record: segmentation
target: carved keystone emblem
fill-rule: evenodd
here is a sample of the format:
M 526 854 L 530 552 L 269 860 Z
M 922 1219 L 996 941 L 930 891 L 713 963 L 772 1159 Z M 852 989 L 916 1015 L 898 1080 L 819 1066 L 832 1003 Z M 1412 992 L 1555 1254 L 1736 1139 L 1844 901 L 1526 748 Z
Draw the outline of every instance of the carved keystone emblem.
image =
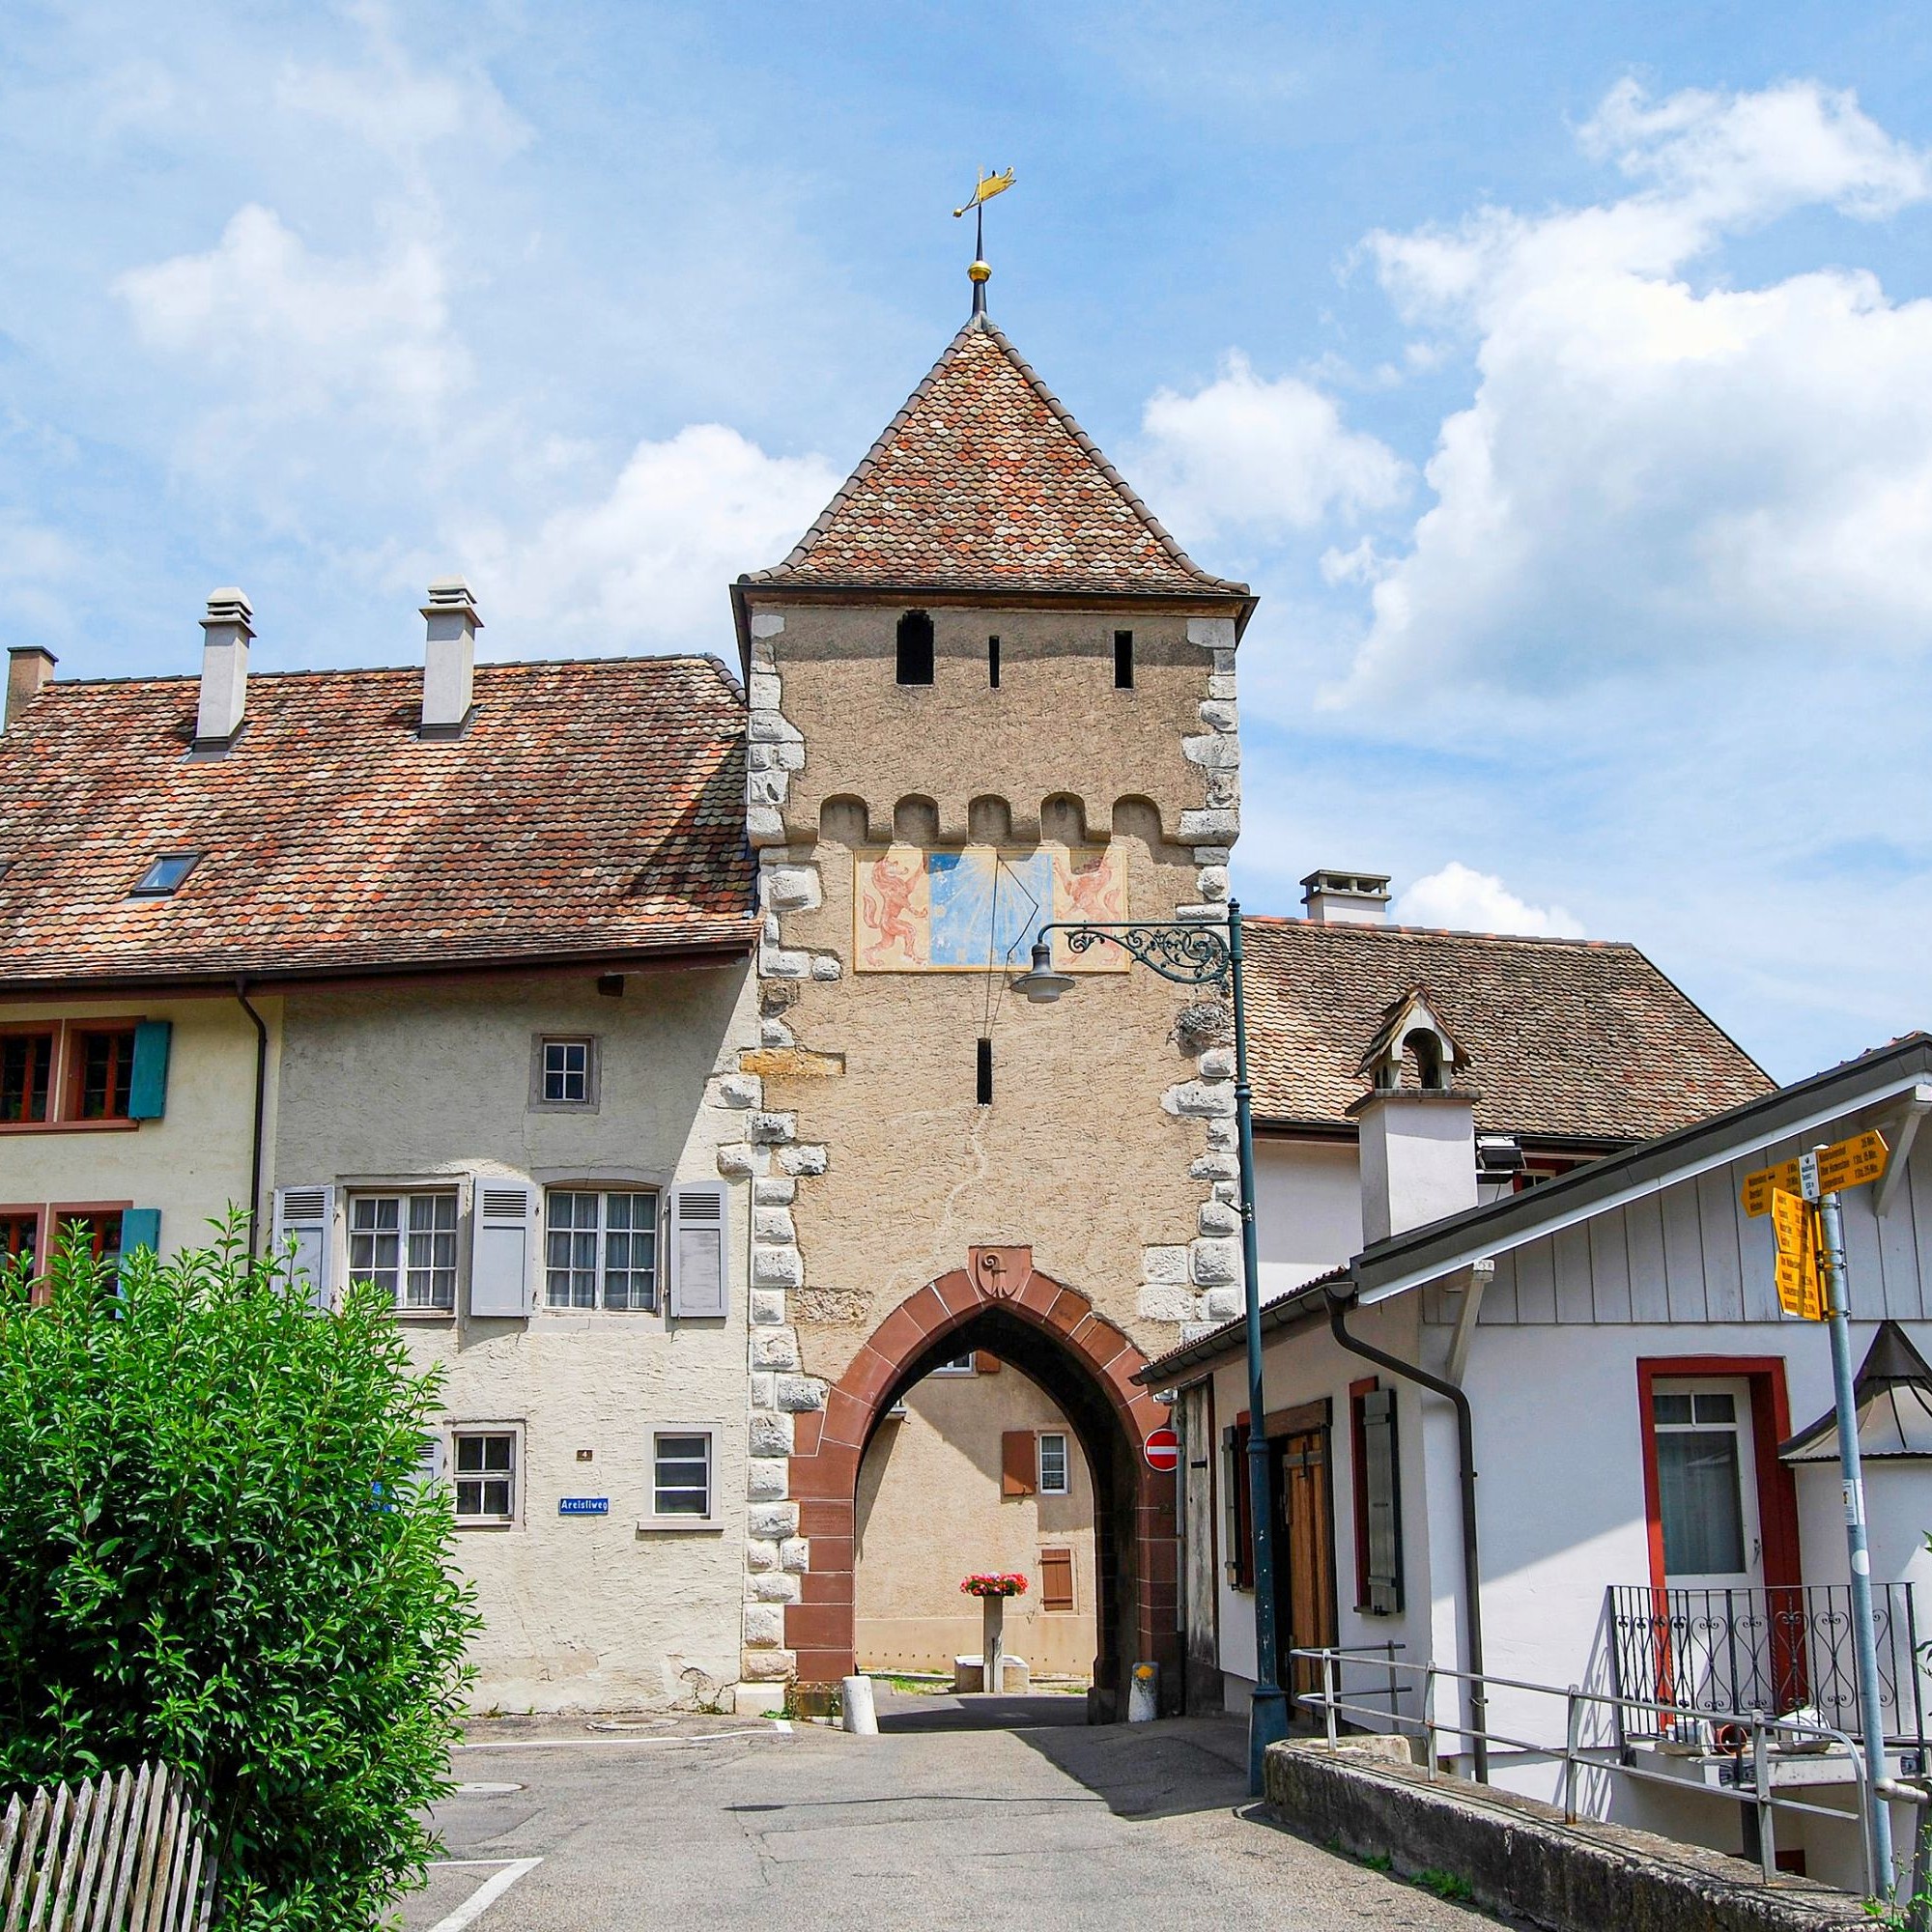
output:
M 1002 1246 L 998 1247 L 976 1247 L 970 1250 L 971 1276 L 980 1293 L 993 1298 L 1010 1299 L 1021 1293 L 1033 1274 L 1033 1252 L 1030 1246 Z

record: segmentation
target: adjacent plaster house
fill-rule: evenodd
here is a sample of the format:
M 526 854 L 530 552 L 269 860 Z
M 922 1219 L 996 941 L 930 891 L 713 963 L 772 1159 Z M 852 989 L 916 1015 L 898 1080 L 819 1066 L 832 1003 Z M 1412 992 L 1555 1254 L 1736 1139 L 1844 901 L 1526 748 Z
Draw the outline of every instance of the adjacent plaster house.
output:
M 719 663 L 698 658 L 474 667 L 475 605 L 454 582 L 432 589 L 424 668 L 249 675 L 250 611 L 237 592 L 211 601 L 202 678 L 49 682 L 30 661 L 0 751 L 0 1062 L 16 1100 L 0 1131 L 0 1190 L 18 1242 L 43 1245 L 61 1215 L 87 1212 L 104 1243 L 175 1249 L 210 1238 L 209 1219 L 248 1208 L 322 1309 L 354 1278 L 383 1286 L 419 1361 L 442 1366 L 447 1413 L 425 1457 L 444 1479 L 484 1615 L 475 1695 L 484 1706 L 604 1707 L 720 1693 L 736 1676 L 744 1569 L 749 1201 L 719 1170 L 720 1148 L 745 1143 L 751 1100 L 735 1061 L 753 1032 L 752 866 L 743 839 L 743 694 Z
M 1922 1035 L 1527 1187 L 1479 1202 L 1481 1123 L 1522 1072 L 1468 1049 L 1462 1004 L 1445 992 L 1373 1041 L 1357 1097 L 1364 1248 L 1264 1309 L 1265 1428 L 1273 1456 L 1283 1643 L 1358 1647 L 1347 1690 L 1420 1734 L 1420 1682 L 1368 1654 L 1470 1668 L 1468 1526 L 1473 1524 L 1485 1671 L 1536 1684 L 1587 1686 L 1642 1701 L 1675 1690 L 1717 1711 L 1813 1709 L 1855 1731 L 1843 1520 L 1829 1425 L 1832 1381 L 1824 1328 L 1779 1314 L 1770 1227 L 1740 1205 L 1744 1174 L 1872 1125 L 1894 1150 L 1885 1182 L 1845 1195 L 1853 1331 L 1862 1375 L 1882 1689 L 1889 1732 L 1901 1754 L 1921 1754 L 1931 1688 L 1919 1647 L 1932 1633 L 1927 1349 L 1932 1347 L 1932 1157 L 1918 1123 L 1932 1107 L 1932 1040 Z M 1176 1392 L 1187 1456 L 1184 1613 L 1193 1691 L 1242 1704 L 1254 1674 L 1251 1534 L 1242 1470 L 1249 1412 L 1237 1324 L 1204 1334 L 1141 1372 L 1142 1385 Z M 1597 1811 L 1737 1852 L 1745 1824 L 1739 1807 L 1709 1794 L 1727 1764 L 1720 1750 L 1687 1751 L 1676 1726 L 1637 1710 L 1594 1719 L 1584 1741 L 1676 1780 L 1662 1787 L 1605 1776 L 1587 1780 Z M 1491 1777 L 1546 1799 L 1555 1794 L 1564 1725 L 1562 1699 L 1492 1690 L 1491 1728 L 1549 1749 L 1491 1748 Z M 1780 1855 L 1841 1886 L 1862 1883 L 1852 1826 L 1781 1823 Z M 1470 1409 L 1472 1458 L 1462 1456 L 1454 1407 L 1399 1367 L 1413 1363 L 1461 1391 Z M 1470 1722 L 1470 1700 L 1443 1684 L 1435 1710 L 1446 1724 Z M 1438 1752 L 1466 1772 L 1468 1744 L 1444 1731 Z M 1317 1683 L 1305 1662 L 1289 1671 L 1297 1693 Z

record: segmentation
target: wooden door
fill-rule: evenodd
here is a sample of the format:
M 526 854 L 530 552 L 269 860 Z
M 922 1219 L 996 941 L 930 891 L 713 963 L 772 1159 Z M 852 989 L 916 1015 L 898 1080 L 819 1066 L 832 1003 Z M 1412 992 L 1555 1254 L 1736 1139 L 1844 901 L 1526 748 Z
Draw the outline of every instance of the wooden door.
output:
M 1277 1592 L 1281 1648 L 1332 1646 L 1336 1641 L 1335 1573 L 1327 1428 L 1317 1428 L 1294 1433 L 1279 1440 L 1275 1469 L 1280 1529 Z M 1298 1659 L 1287 1673 L 1291 1697 L 1320 1688 L 1320 1666 Z

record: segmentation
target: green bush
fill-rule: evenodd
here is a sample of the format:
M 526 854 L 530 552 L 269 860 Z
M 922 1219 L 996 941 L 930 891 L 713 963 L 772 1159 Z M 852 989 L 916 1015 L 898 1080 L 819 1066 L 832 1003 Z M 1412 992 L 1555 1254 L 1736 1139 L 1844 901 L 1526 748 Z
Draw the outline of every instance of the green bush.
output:
M 445 1494 L 418 1479 L 420 1440 L 438 1410 L 437 1379 L 413 1372 L 386 1299 L 364 1284 L 336 1314 L 317 1315 L 272 1262 L 248 1262 L 233 1226 L 215 1246 L 163 1263 L 139 1250 L 113 1280 L 74 1237 L 35 1291 L 21 1263 L 0 1271 L 0 1786 L 71 1778 L 158 1755 L 200 1784 L 221 1845 L 220 1926 L 327 1932 L 382 1924 L 392 1898 L 418 1883 L 435 1843 L 423 1807 L 448 1789 L 447 1759 L 468 1677 L 462 1657 L 477 1619 L 448 1567 L 452 1520 Z

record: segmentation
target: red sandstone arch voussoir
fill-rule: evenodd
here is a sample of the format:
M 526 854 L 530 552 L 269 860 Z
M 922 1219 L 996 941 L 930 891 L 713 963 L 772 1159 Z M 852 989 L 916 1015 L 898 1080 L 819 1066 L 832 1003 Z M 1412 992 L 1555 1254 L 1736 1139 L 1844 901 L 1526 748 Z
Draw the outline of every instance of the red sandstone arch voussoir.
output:
M 914 1292 L 882 1321 L 829 1391 L 823 1412 L 796 1416 L 788 1490 L 799 1510 L 799 1534 L 809 1541 L 809 1569 L 800 1577 L 801 1599 L 785 1607 L 785 1639 L 803 1683 L 830 1683 L 853 1670 L 855 1498 L 860 1459 L 886 1398 L 913 1363 L 984 1309 L 995 1306 L 1051 1335 L 1095 1378 L 1135 1452 L 1152 1430 L 1167 1422 L 1166 1410 L 1131 1379 L 1148 1359 L 1122 1328 L 1094 1311 L 1087 1295 L 1034 1269 L 1029 1246 L 972 1248 L 967 1264 Z M 1153 1472 L 1136 1452 L 1135 1543 L 1139 1600 L 1126 1622 L 1141 1656 L 1162 1656 L 1179 1645 L 1172 1633 L 1176 1566 L 1174 1475 Z

